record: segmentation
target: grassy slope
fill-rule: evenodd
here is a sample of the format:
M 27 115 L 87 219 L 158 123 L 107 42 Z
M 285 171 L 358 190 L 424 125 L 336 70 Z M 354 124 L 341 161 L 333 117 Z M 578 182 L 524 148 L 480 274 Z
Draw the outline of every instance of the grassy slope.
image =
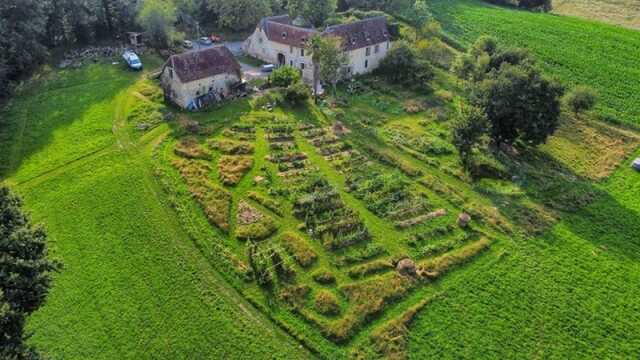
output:
M 92 66 L 79 71 L 66 73 L 25 95 L 18 97 L 2 116 L 9 124 L 3 124 L 5 138 L 12 139 L 1 144 L 12 163 L 4 171 L 12 175 L 6 179 L 22 195 L 35 220 L 45 223 L 50 234 L 52 253 L 64 262 L 64 271 L 58 275 L 47 305 L 30 320 L 30 328 L 36 332 L 32 342 L 54 358 L 78 359 L 91 358 L 227 358 L 231 357 L 280 358 L 309 356 L 237 295 L 211 268 L 174 220 L 175 214 L 163 204 L 159 189 L 151 175 L 148 146 L 132 146 L 118 133 L 119 143 L 112 132 L 113 121 L 127 97 L 126 90 L 137 77 L 116 67 Z M 153 133 L 158 137 L 165 128 L 160 128 Z
M 640 32 L 581 19 L 520 11 L 492 6 L 477 0 L 435 0 L 430 3 L 436 19 L 442 23 L 445 31 L 448 35 L 464 44 L 469 44 L 482 34 L 490 34 L 499 38 L 502 43 L 528 48 L 535 54 L 545 71 L 557 77 L 567 86 L 582 84 L 592 86 L 600 93 L 601 101 L 598 110 L 603 114 L 628 124 L 640 125 L 640 84 L 637 80 L 640 76 L 640 58 L 637 54 L 640 43 Z
M 637 235 L 640 230 L 640 206 L 634 195 L 640 191 L 639 175 L 626 167 L 617 172 L 603 187 L 609 194 L 589 206 L 566 218 L 545 236 L 525 242 L 519 241 L 509 248 L 500 261 L 470 270 L 468 275 L 455 280 L 444 301 L 435 303 L 420 315 L 413 328 L 411 339 L 411 352 L 415 358 L 460 356 L 467 357 L 478 354 L 488 357 L 524 358 L 559 357 L 588 358 L 630 358 L 637 355 L 640 344 L 640 337 L 636 330 L 640 324 L 639 288 L 633 284 L 640 283 L 640 242 Z
M 640 4 L 635 0 L 553 0 L 553 4 L 554 8 L 553 12 L 558 14 L 582 17 L 586 18 L 599 20 L 636 29 L 640 29 Z

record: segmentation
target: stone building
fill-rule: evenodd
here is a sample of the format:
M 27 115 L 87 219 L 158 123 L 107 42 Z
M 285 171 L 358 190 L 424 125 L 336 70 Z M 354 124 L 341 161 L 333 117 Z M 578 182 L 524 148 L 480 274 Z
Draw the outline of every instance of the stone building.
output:
M 340 37 L 349 62 L 343 70 L 345 75 L 349 77 L 355 75 L 368 73 L 376 69 L 391 47 L 391 39 L 385 17 L 375 17 L 347 24 L 329 26 L 321 32 L 316 30 L 293 25 L 289 16 L 281 16 L 265 18 L 259 23 L 255 31 L 245 42 L 243 46 L 245 53 L 259 59 L 279 66 L 288 65 L 298 68 L 302 71 L 303 79 L 309 83 L 313 82 L 313 64 L 311 56 L 305 49 L 305 45 L 308 39 L 315 35 Z
M 199 50 L 191 51 L 171 56 L 165 64 L 160 77 L 166 100 L 170 101 L 183 108 L 193 110 L 200 109 L 212 103 L 220 101 L 232 94 L 242 81 L 241 67 L 229 49 L 223 46 L 216 46 Z

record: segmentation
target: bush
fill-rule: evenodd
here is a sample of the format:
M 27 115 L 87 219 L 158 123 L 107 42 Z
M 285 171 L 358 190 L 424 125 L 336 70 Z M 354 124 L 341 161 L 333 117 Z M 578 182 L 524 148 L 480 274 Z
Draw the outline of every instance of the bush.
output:
M 337 297 L 334 294 L 327 290 L 321 290 L 316 294 L 314 301 L 315 308 L 320 314 L 327 315 L 331 316 L 339 314 L 340 308 Z
M 567 94 L 564 99 L 567 106 L 576 114 L 591 110 L 595 105 L 597 101 L 597 94 L 592 88 L 584 86 L 578 86 Z
M 299 71 L 295 68 L 288 66 L 283 66 L 274 70 L 270 76 L 270 80 L 273 86 L 285 88 L 298 83 L 301 81 L 301 76 Z
M 288 87 L 283 91 L 285 100 L 292 106 L 297 106 L 302 104 L 310 98 L 311 94 L 310 90 L 307 85 L 301 82 L 293 84 Z
M 263 108 L 269 106 L 276 106 L 282 104 L 284 101 L 284 94 L 279 90 L 273 89 L 265 92 L 260 96 L 255 99 L 254 104 L 255 108 Z

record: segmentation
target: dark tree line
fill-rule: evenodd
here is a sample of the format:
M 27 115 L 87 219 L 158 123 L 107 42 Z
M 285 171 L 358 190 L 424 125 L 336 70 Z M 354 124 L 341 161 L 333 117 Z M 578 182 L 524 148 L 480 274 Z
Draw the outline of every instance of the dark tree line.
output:
M 24 330 L 27 316 L 37 310 L 45 301 L 51 282 L 51 273 L 58 269 L 58 264 L 47 259 L 47 236 L 42 228 L 32 226 L 28 218 L 21 210 L 22 202 L 5 187 L 0 187 L 0 358 L 20 360 L 25 359 L 40 359 L 38 353 L 31 347 L 25 344 L 26 336 Z

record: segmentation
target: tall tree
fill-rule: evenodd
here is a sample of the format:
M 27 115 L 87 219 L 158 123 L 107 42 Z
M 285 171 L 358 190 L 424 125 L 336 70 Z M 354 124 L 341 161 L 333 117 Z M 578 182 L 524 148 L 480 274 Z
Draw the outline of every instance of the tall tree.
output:
M 563 87 L 558 83 L 545 77 L 535 67 L 528 65 L 512 65 L 505 62 L 499 70 L 490 72 L 486 79 L 476 84 L 472 92 L 472 100 L 475 105 L 483 109 L 491 125 L 490 131 L 494 144 L 501 145 L 502 143 L 511 144 L 520 139 L 530 145 L 537 145 L 545 142 L 548 137 L 554 133 L 557 128 L 560 114 L 560 98 L 564 92 Z
M 333 16 L 337 7 L 337 0 L 289 0 L 287 4 L 290 16 L 294 18 L 299 16 L 303 18 L 314 26 L 319 27 L 323 25 L 327 19 Z
M 42 228 L 32 226 L 28 218 L 21 210 L 22 202 L 5 187 L 0 187 L 0 326 L 0 358 L 7 359 L 33 359 L 38 358 L 37 353 L 25 343 L 24 329 L 26 318 L 40 307 L 44 302 L 51 284 L 51 273 L 58 269 L 58 265 L 47 259 L 47 236 Z
M 307 46 L 311 54 L 314 67 L 314 92 L 317 100 L 318 86 L 319 81 L 332 86 L 335 94 L 337 82 L 343 77 L 342 71 L 348 60 L 343 48 L 343 43 L 341 37 L 324 37 L 317 35 L 310 39 Z
M 252 28 L 264 17 L 272 14 L 272 0 L 208 0 L 208 9 L 216 14 L 218 18 L 218 26 L 230 29 L 237 31 L 246 30 Z
M 176 9 L 171 1 L 163 0 L 144 0 L 142 7 L 136 21 L 146 30 L 153 45 L 159 48 L 167 48 L 176 38 L 176 32 L 174 26 L 177 20 Z

